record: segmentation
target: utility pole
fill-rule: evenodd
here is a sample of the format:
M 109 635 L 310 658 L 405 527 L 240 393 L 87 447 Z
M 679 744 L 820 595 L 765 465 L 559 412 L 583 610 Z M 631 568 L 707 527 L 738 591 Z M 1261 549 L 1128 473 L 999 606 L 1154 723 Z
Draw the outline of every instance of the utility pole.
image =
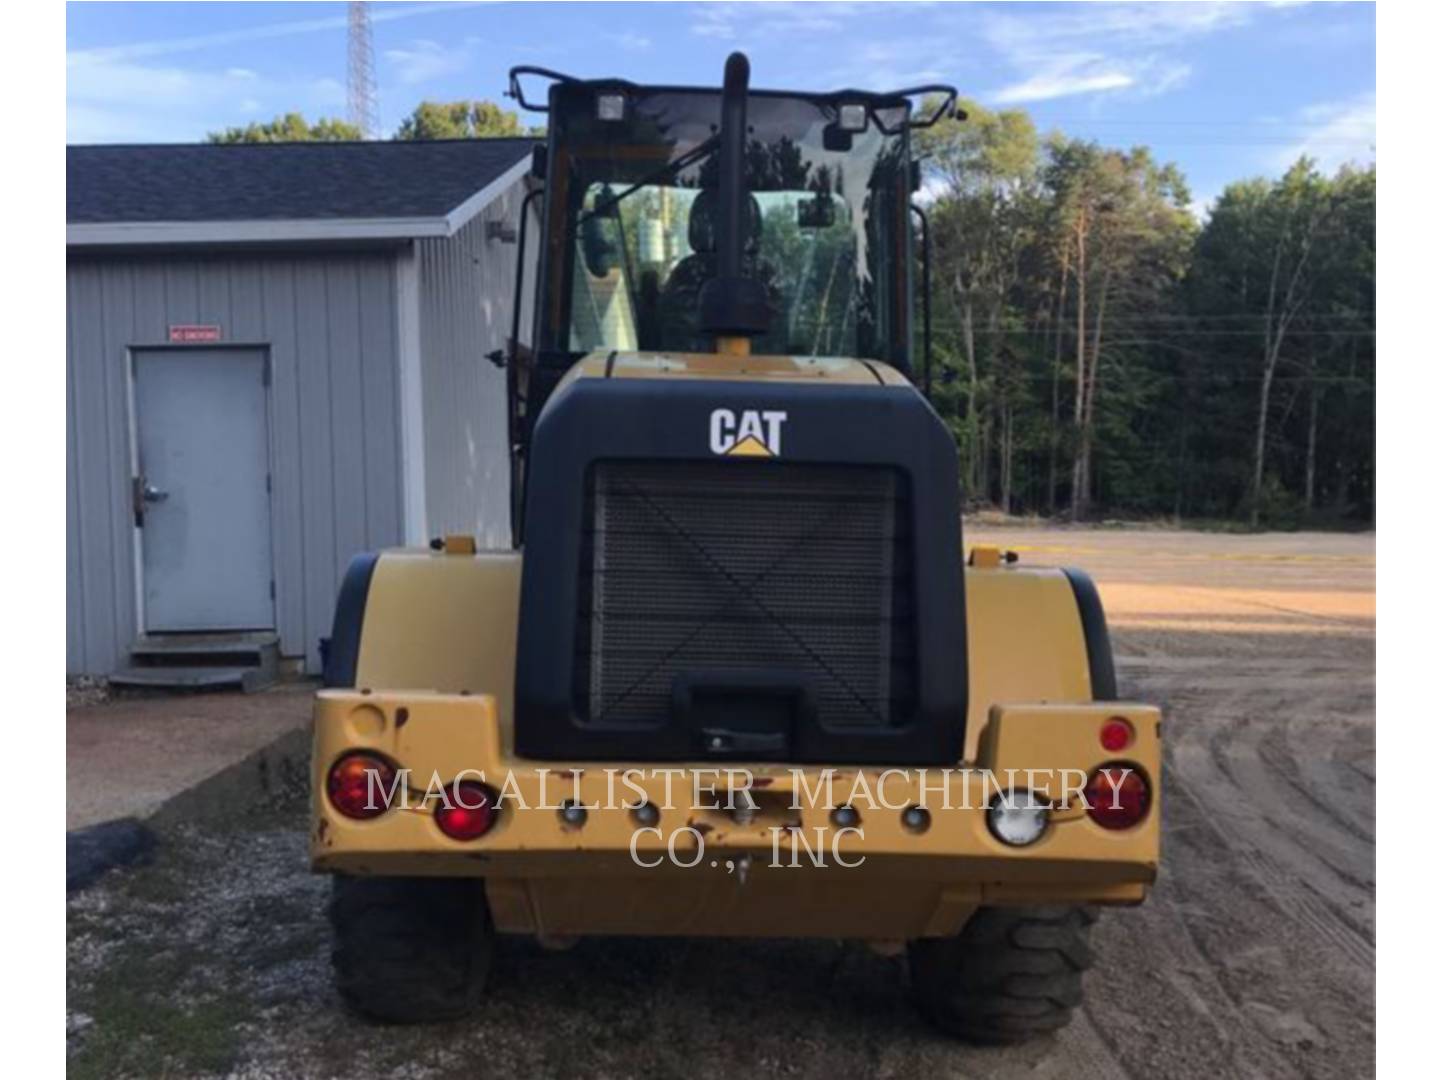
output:
M 350 2 L 348 13 L 347 99 L 349 121 L 358 128 L 365 139 L 378 139 L 378 96 L 375 75 L 373 35 L 368 4 L 363 2 Z

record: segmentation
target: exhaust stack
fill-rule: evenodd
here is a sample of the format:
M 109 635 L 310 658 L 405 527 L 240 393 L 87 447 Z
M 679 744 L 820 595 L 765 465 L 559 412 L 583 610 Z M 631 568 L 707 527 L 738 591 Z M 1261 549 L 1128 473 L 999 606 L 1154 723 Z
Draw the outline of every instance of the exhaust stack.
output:
M 749 355 L 751 337 L 767 332 L 771 315 L 765 291 L 758 282 L 744 274 L 743 253 L 749 206 L 746 185 L 747 101 L 750 66 L 746 55 L 735 51 L 726 60 L 722 97 L 719 162 L 719 234 L 716 277 L 707 282 L 700 293 L 700 324 L 703 330 L 716 336 L 716 352 Z

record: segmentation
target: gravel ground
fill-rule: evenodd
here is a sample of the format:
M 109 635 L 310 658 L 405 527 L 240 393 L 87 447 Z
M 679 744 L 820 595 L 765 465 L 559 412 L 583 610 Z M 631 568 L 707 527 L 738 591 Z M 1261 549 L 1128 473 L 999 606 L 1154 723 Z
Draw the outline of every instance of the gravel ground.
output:
M 66 710 L 79 708 L 103 703 L 109 699 L 110 691 L 107 680 L 101 676 L 67 676 L 66 685 Z
M 1061 1035 L 1016 1049 L 980 1050 L 952 1043 L 924 1026 L 906 1002 L 904 962 L 838 943 L 594 939 L 558 955 L 519 939 L 503 940 L 483 1014 L 463 1023 L 416 1029 L 372 1027 L 344 1013 L 331 987 L 323 909 L 329 883 L 305 872 L 304 790 L 292 790 L 225 826 L 171 832 L 151 866 L 114 873 L 69 901 L 69 1071 L 74 1077 L 171 1075 L 403 1077 L 522 1075 L 731 1077 L 753 1071 L 792 1076 L 1072 1077 L 1078 1075 L 1350 1077 L 1374 1072 L 1374 536 L 1212 536 L 1200 534 L 977 529 L 970 539 L 1015 547 L 1026 561 L 1084 565 L 1099 581 L 1111 616 L 1123 693 L 1166 708 L 1166 796 L 1162 878 L 1147 905 L 1104 913 L 1095 931 L 1099 963 L 1087 980 L 1087 1004 Z

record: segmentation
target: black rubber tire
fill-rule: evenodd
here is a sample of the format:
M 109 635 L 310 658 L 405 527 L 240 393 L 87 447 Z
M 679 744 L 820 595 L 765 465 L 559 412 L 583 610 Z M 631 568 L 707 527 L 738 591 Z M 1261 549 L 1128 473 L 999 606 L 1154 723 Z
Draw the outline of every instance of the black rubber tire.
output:
M 335 875 L 328 914 L 333 934 L 332 960 L 338 989 L 345 1002 L 359 1013 L 381 1022 L 411 1024 L 455 1020 L 468 1014 L 479 1004 L 492 959 L 494 932 L 481 879 L 413 878 L 378 878 Z
M 980 908 L 956 937 L 913 940 L 909 949 L 911 984 L 919 1009 L 939 1028 L 966 1041 L 984 1044 L 1012 1044 L 1059 1030 L 1069 1022 L 1072 1010 L 1082 1002 L 1082 975 L 1094 962 L 1089 940 L 1095 914 L 1086 908 L 1057 908 Z

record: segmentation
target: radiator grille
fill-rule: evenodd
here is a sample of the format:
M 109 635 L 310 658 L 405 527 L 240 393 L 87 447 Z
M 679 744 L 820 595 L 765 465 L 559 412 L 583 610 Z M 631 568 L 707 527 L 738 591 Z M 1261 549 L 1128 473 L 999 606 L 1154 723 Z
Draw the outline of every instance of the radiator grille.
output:
M 595 464 L 589 477 L 579 588 L 574 696 L 576 713 L 586 724 L 657 725 L 668 719 L 676 677 L 762 671 L 801 678 L 808 687 L 821 724 L 838 728 L 901 724 L 913 712 L 915 695 L 912 562 L 908 490 L 903 474 L 890 468 L 749 462 L 618 462 Z

